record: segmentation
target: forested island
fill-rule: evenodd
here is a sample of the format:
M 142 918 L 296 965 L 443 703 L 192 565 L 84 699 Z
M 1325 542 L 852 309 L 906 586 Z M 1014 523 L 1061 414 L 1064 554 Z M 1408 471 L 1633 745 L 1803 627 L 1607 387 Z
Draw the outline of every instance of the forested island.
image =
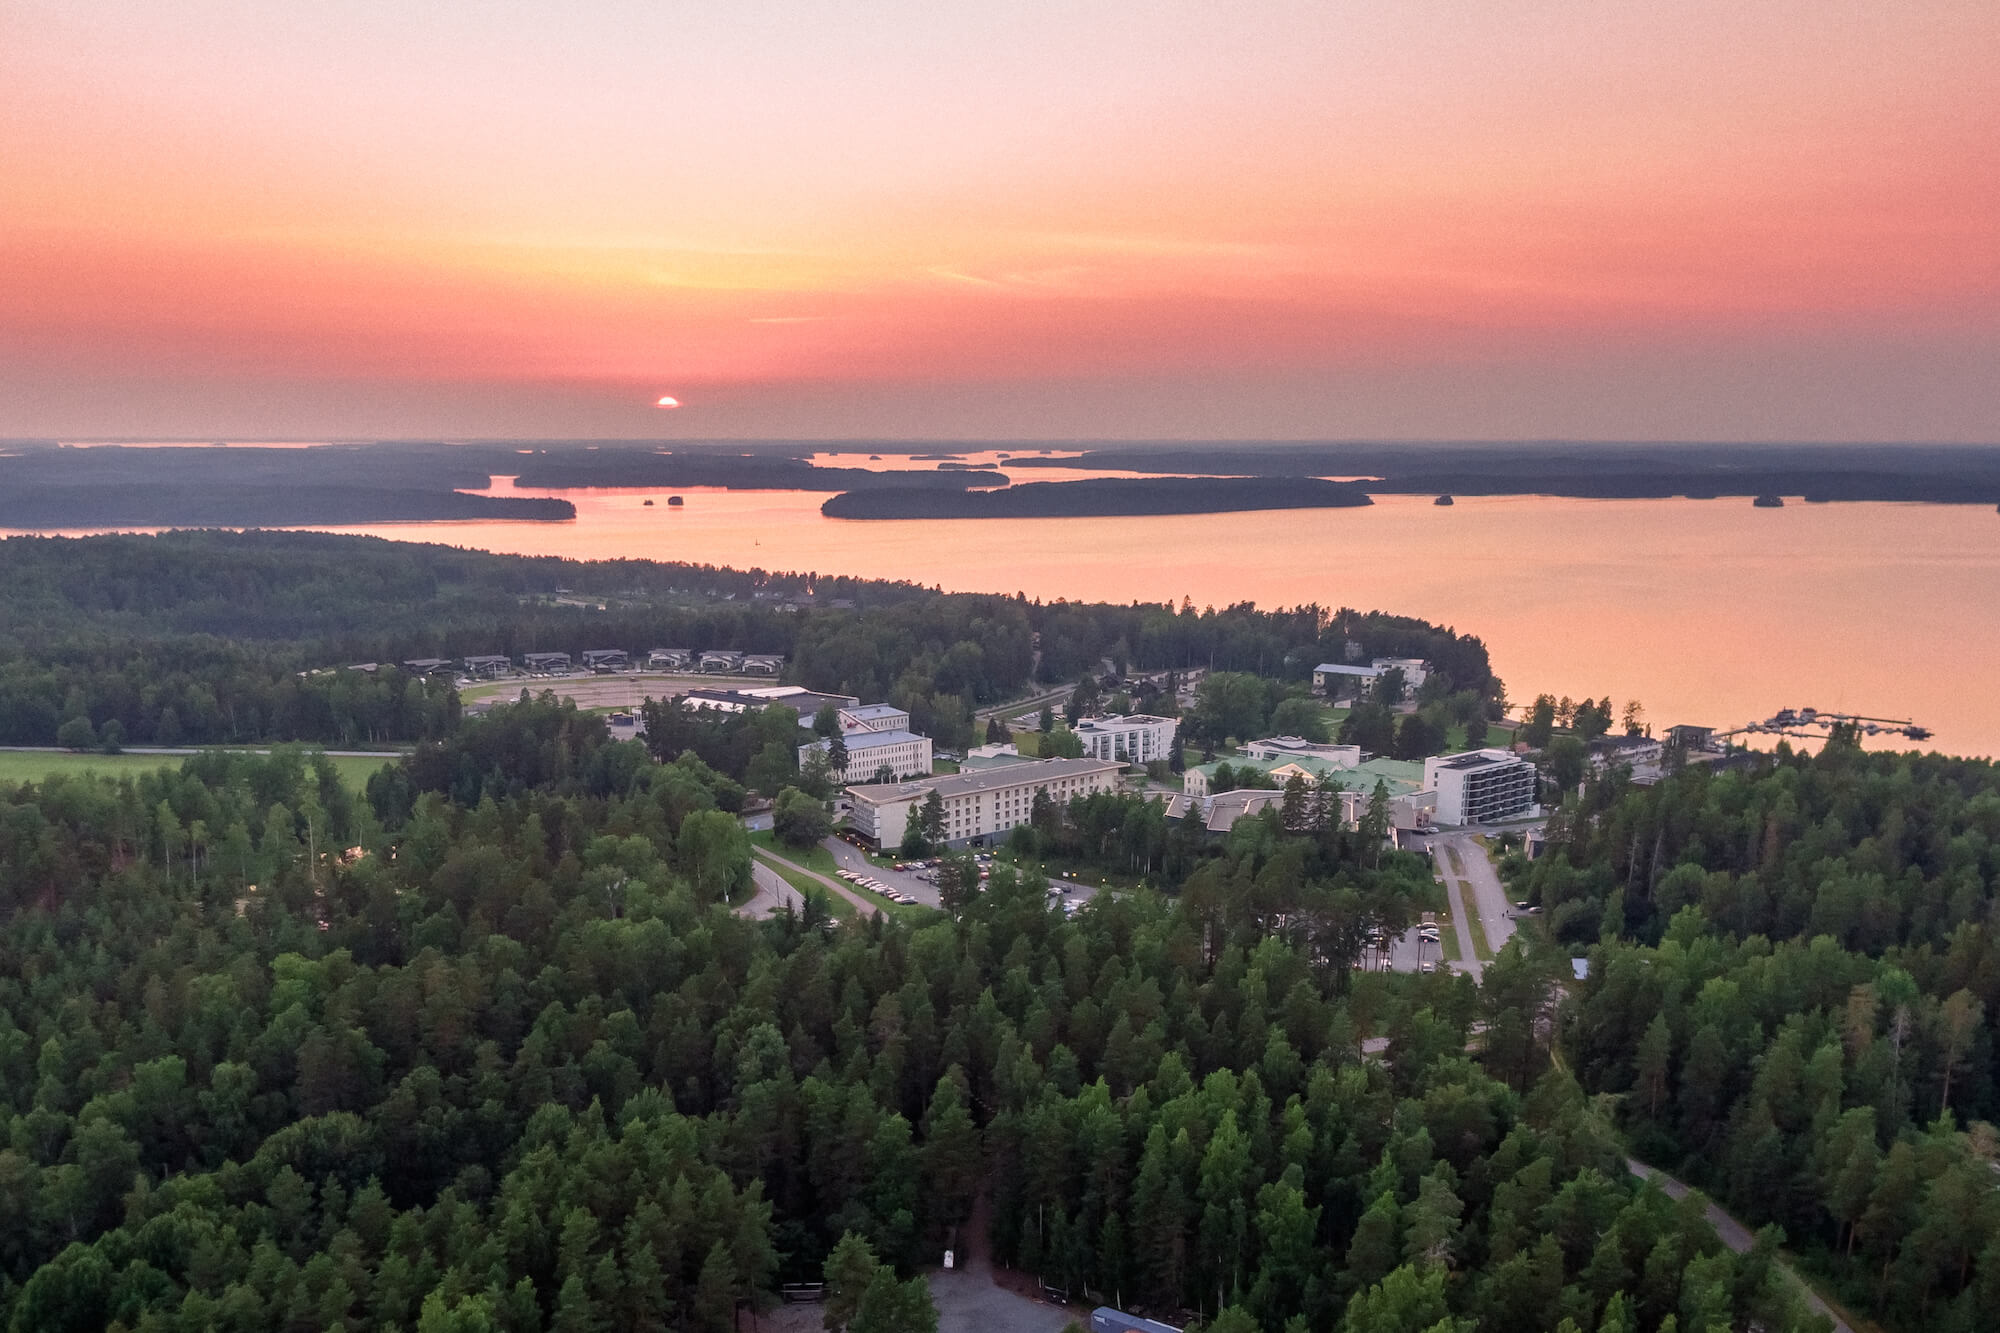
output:
M 1372 503 L 1364 490 L 1348 484 L 1303 477 L 1097 479 L 1017 485 L 1000 490 L 955 492 L 884 487 L 838 495 L 823 503 L 820 511 L 830 517 L 861 519 L 1071 517 L 1197 514 L 1278 509 L 1364 507 Z
M 84 527 L 295 526 L 476 519 L 563 521 L 575 518 L 575 506 L 567 499 L 464 494 L 488 487 L 490 475 L 465 457 L 401 451 L 393 447 L 253 448 L 178 447 L 174 448 L 108 447 L 27 449 L 0 457 L 0 528 L 51 529 Z
M 831 492 L 822 512 L 847 519 L 1165 515 L 1366 505 L 1373 494 L 1488 496 L 1535 494 L 1582 498 L 1722 498 L 2000 504 L 2000 447 L 1876 449 L 1826 445 L 1436 444 L 1215 442 L 1099 445 L 1065 458 L 1043 452 L 1009 456 L 1005 468 L 1076 468 L 1166 474 L 1016 485 L 1000 466 L 904 441 L 849 444 L 934 464 L 928 469 L 820 466 L 813 459 L 825 446 L 783 441 L 383 441 L 302 446 L 65 446 L 24 439 L 0 447 L 0 526 L 26 530 L 122 526 L 305 526 L 472 518 L 563 520 L 575 515 L 563 498 L 481 494 L 503 477 L 529 490 L 726 488 Z
M 1244 442 L 1104 444 L 1069 458 L 1019 457 L 1008 460 L 1009 468 L 1063 467 L 1163 473 L 1286 474 L 1354 478 L 1370 494 L 1544 495 L 1576 498 L 1631 499 L 1791 496 L 1811 502 L 1868 501 L 1993 504 L 2000 501 L 2000 446 L 1897 446 L 1891 449 L 1855 445 L 1568 442 Z
M 574 449 L 539 453 L 519 461 L 516 486 L 543 489 L 708 487 L 818 491 L 844 491 L 880 488 L 961 491 L 971 487 L 1005 486 L 1009 479 L 987 466 L 977 468 L 941 462 L 937 470 L 881 470 L 814 465 L 809 459 L 769 454 L 733 454 L 716 449 L 663 452 L 633 449 L 597 451 Z

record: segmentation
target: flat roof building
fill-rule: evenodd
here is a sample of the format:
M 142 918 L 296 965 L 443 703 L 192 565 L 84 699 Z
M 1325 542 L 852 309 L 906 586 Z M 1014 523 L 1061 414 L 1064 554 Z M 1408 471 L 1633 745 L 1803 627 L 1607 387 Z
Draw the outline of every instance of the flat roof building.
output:
M 849 707 L 859 702 L 852 696 L 826 694 L 794 686 L 779 686 L 748 689 L 708 688 L 691 689 L 678 697 L 687 709 L 738 712 L 781 704 L 796 711 L 802 723 L 809 722 L 824 705 L 831 704 L 837 708 Z
M 849 758 L 845 768 L 832 776 L 841 783 L 873 782 L 882 768 L 887 768 L 893 780 L 930 776 L 933 768 L 933 744 L 931 739 L 902 729 L 873 731 L 844 731 L 842 739 Z M 803 766 L 811 754 L 830 750 L 831 740 L 816 739 L 798 746 L 798 761 Z
M 1123 763 L 1090 759 L 1051 759 L 898 783 L 854 785 L 848 789 L 850 827 L 880 848 L 899 846 L 932 790 L 939 794 L 945 813 L 944 844 L 951 847 L 996 843 L 1013 828 L 1029 823 L 1036 793 L 1044 791 L 1059 805 L 1075 797 L 1116 790 Z
M 1374 658 L 1370 665 L 1322 663 L 1313 668 L 1314 688 L 1326 692 L 1330 683 L 1336 684 L 1343 678 L 1372 682 L 1392 670 L 1401 670 L 1406 690 L 1413 692 L 1422 686 L 1428 678 L 1428 664 L 1421 658 Z
M 890 704 L 863 704 L 841 709 L 839 716 L 840 725 L 844 733 L 903 730 L 910 726 L 910 714 Z
M 1425 785 L 1437 792 L 1437 818 L 1440 823 L 1454 825 L 1478 824 L 1537 815 L 1537 770 L 1533 764 L 1507 750 L 1491 748 L 1426 759 L 1423 768 Z
M 1128 716 L 1108 715 L 1079 720 L 1071 730 L 1082 742 L 1086 757 L 1108 760 L 1118 759 L 1130 764 L 1143 764 L 1156 760 L 1165 760 L 1171 751 L 1178 724 L 1177 719 L 1138 714 Z
M 1267 760 L 1301 757 L 1309 757 L 1319 759 L 1341 768 L 1353 768 L 1361 762 L 1362 754 L 1360 746 L 1312 742 L 1296 736 L 1276 736 L 1248 742 L 1244 747 L 1245 754 L 1252 759 Z

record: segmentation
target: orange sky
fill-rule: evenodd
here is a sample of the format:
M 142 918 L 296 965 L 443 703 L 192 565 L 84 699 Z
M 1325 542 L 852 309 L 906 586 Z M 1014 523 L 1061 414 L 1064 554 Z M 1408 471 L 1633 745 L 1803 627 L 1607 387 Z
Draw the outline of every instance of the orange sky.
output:
M 220 0 L 0 0 L 0 436 L 787 435 L 2000 439 L 2000 6 L 1990 0 L 1382 3 L 596 3 L 225 3 Z

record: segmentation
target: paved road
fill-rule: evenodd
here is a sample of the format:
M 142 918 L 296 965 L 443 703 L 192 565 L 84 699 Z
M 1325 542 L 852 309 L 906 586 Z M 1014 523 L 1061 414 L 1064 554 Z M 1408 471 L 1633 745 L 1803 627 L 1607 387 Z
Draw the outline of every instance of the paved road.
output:
M 1707 1206 L 1705 1216 L 1726 1246 L 1736 1254 L 1748 1253 L 1754 1243 L 1754 1232 L 1710 1200 Z M 1806 1304 L 1811 1311 L 1830 1320 L 1836 1333 L 1852 1333 L 1851 1327 L 1834 1312 L 1819 1295 L 1786 1264 L 1780 1262 L 1778 1266 L 1796 1283 Z M 1643 1179 L 1651 1179 L 1671 1198 L 1680 1199 L 1690 1191 L 1688 1186 L 1663 1172 L 1629 1156 L 1625 1161 L 1630 1173 Z
M 864 916 L 876 913 L 882 909 L 879 904 L 858 894 L 844 882 L 818 873 L 780 857 L 762 848 L 753 848 L 754 856 L 772 864 L 782 864 L 789 870 L 821 885 L 830 893 L 853 904 Z M 756 864 L 753 860 L 753 875 Z
M 925 906 L 938 907 L 940 903 L 937 887 L 914 874 L 899 872 L 873 865 L 859 849 L 842 839 L 830 836 L 822 841 L 822 845 L 831 853 L 840 868 L 865 874 L 884 884 L 907 893 Z
M 1445 885 L 1459 950 L 1457 969 L 1471 976 L 1477 982 L 1483 978 L 1483 964 L 1475 948 L 1465 902 L 1458 877 L 1442 845 L 1433 845 L 1432 855 L 1439 874 Z
M 796 911 L 802 910 L 803 906 L 798 893 L 772 868 L 753 859 L 751 869 L 754 888 L 752 896 L 733 909 L 739 915 L 758 920 L 780 911 L 788 904 Z
M 1470 889 L 1490 948 L 1495 954 L 1513 937 L 1517 925 L 1504 886 L 1492 864 L 1485 848 L 1469 834 L 1458 834 L 1441 840 L 1453 857 L 1464 886 Z
M 1013 717 L 1028 713 L 1038 714 L 1044 704 L 1056 706 L 1066 703 L 1074 692 L 1075 686 L 1074 682 L 1054 687 L 1044 692 L 1003 703 L 986 706 L 975 711 L 974 720 L 982 723 L 996 716 Z

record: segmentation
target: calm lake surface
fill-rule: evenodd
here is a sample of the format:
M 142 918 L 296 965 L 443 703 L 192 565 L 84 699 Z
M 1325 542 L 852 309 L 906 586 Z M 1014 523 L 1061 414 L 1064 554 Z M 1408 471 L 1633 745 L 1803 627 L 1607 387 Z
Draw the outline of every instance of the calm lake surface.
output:
M 2000 754 L 2000 515 L 1985 507 L 1839 503 L 1754 510 L 1747 501 L 1585 501 L 1538 497 L 1462 498 L 1448 508 L 1423 497 L 1379 497 L 1373 507 L 1173 517 L 874 521 L 824 519 L 821 493 L 693 490 L 673 509 L 665 491 L 563 491 L 579 510 L 572 523 L 478 522 L 389 525 L 351 531 L 507 552 L 589 558 L 634 557 L 911 580 L 955 590 L 1086 600 L 1349 606 L 1415 615 L 1481 636 L 1516 703 L 1541 693 L 1640 700 L 1655 728 L 1683 721 L 1727 727 L 1797 706 L 1918 721 L 1936 732 L 1930 746 L 1959 754 Z M 1014 480 L 1057 480 L 1086 473 L 1019 468 Z M 824 461 L 882 468 L 905 460 L 824 455 Z
M 502 552 L 583 558 L 643 558 L 911 580 L 948 589 L 1083 600 L 1347 606 L 1416 615 L 1481 637 L 1516 703 L 1541 693 L 1640 700 L 1656 729 L 1682 721 L 1729 728 L 1792 706 L 1913 720 L 1935 731 L 1927 746 L 1958 754 L 2000 755 L 2000 518 L 1989 507 L 1843 503 L 1754 510 L 1746 500 L 1592 501 L 1534 497 L 1462 498 L 1447 508 L 1426 497 L 1379 497 L 1373 507 L 1170 517 L 877 521 L 824 519 L 824 493 L 684 489 L 685 507 L 668 507 L 668 491 L 515 491 L 509 478 L 495 478 L 495 493 L 563 495 L 578 506 L 574 522 L 437 522 L 334 529 Z M 894 455 L 820 454 L 822 463 L 881 469 L 936 466 Z M 1111 474 L 1063 469 L 1015 469 L 1016 483 Z

